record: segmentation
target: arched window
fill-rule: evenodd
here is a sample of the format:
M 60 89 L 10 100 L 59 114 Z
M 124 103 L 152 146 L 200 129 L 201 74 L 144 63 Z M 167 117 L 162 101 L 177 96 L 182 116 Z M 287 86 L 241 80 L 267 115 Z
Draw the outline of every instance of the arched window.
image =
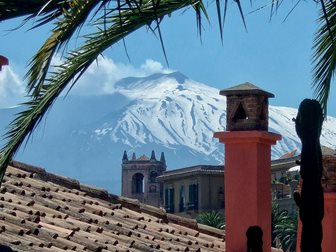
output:
M 137 173 L 133 175 L 132 180 L 132 192 L 135 193 L 144 193 L 144 178 L 143 174 L 139 173 Z
M 150 183 L 155 183 L 156 182 L 156 178 L 158 175 L 159 174 L 155 171 L 151 171 L 150 173 L 149 180 Z

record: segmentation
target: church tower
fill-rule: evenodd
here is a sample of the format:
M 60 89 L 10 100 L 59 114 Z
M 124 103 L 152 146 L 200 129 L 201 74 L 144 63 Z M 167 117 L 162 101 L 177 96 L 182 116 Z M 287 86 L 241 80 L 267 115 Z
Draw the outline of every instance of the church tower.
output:
M 124 151 L 122 162 L 122 196 L 137 199 L 141 202 L 158 207 L 162 205 L 162 193 L 163 189 L 161 183 L 157 182 L 156 177 L 161 176 L 165 170 L 166 172 L 166 164 L 165 157 L 163 151 L 161 154 L 160 160 L 156 160 L 154 149 L 151 153 L 150 158 L 144 155 L 143 155 L 138 158 L 137 159 L 135 153 L 133 153 L 131 159 L 129 159 L 126 151 Z

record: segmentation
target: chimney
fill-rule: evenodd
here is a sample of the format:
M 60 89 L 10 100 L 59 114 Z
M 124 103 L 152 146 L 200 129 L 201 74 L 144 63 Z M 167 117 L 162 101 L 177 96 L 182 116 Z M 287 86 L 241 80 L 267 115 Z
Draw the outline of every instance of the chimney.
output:
M 261 228 L 263 235 L 263 252 L 271 252 L 271 146 L 281 139 L 280 135 L 268 132 L 268 98 L 275 96 L 265 91 L 254 85 L 248 82 L 220 91 L 220 94 L 227 96 L 227 123 L 225 132 L 215 132 L 214 137 L 219 139 L 220 142 L 225 144 L 225 205 L 226 227 L 226 252 L 247 251 L 247 243 L 246 232 L 251 227 L 256 227 Z
M 227 97 L 227 120 L 226 131 L 238 131 L 257 130 L 268 131 L 268 98 L 274 97 L 274 95 L 261 89 L 258 87 L 248 82 L 226 89 L 220 91 L 220 94 Z

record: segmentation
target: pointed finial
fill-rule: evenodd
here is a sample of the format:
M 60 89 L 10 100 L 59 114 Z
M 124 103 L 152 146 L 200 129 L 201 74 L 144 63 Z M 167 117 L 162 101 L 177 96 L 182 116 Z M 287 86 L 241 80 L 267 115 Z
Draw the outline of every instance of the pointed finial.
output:
M 137 160 L 136 159 L 136 156 L 134 152 L 133 151 L 132 160 L 133 161 Z
M 155 153 L 154 150 L 152 150 L 151 155 L 150 161 L 151 160 L 155 160 L 156 161 Z
M 165 164 L 166 162 L 164 152 L 161 152 L 161 156 L 160 161 Z
M 122 161 L 128 161 L 128 158 L 126 150 L 125 149 L 123 156 Z

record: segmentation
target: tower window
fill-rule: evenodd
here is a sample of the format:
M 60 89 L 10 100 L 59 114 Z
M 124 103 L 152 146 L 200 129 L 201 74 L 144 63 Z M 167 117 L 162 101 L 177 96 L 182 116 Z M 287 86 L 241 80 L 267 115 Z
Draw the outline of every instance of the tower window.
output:
M 144 178 L 143 174 L 139 173 L 137 173 L 133 175 L 132 180 L 132 192 L 135 193 L 144 193 Z

